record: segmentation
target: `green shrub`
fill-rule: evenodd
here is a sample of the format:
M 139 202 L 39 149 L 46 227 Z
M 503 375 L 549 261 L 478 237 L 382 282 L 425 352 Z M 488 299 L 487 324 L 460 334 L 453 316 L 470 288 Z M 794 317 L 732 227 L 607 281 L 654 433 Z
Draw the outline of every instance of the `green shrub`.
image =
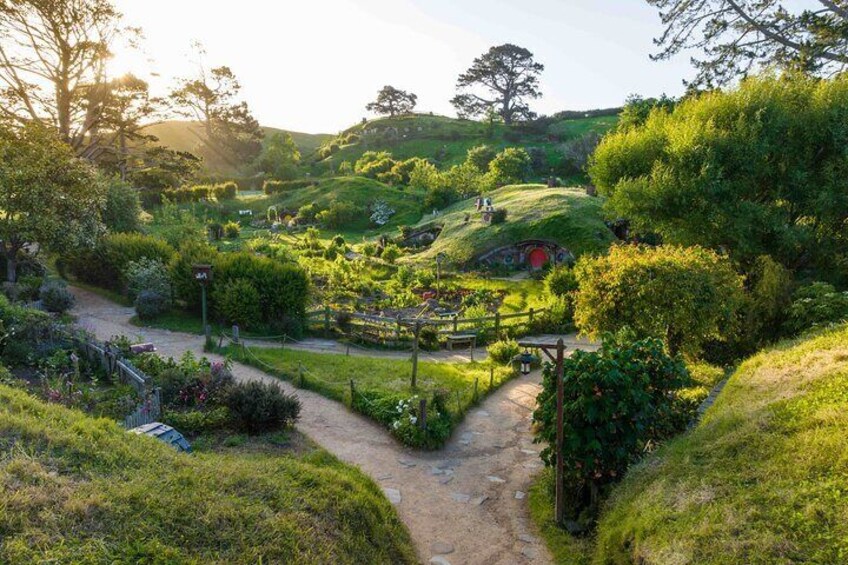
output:
M 564 361 L 564 446 L 565 480 L 569 500 L 567 506 L 572 513 L 572 519 L 578 519 L 582 510 L 589 510 L 589 519 L 593 518 L 600 490 L 623 477 L 629 466 L 640 458 L 651 444 L 669 437 L 686 427 L 688 412 L 676 393 L 690 381 L 682 359 L 667 356 L 662 341 L 653 338 L 630 343 L 608 337 L 598 352 L 576 351 Z M 536 441 L 548 444 L 541 454 L 547 466 L 555 464 L 556 418 L 556 383 L 553 367 L 548 363 L 544 369 L 543 388 L 537 399 L 538 407 L 532 417 L 537 427 Z
M 228 280 L 224 285 L 215 285 L 212 295 L 212 300 L 216 314 L 224 321 L 229 324 L 236 324 L 244 328 L 255 327 L 263 318 L 261 310 L 260 297 L 258 292 L 251 282 L 245 279 Z
M 493 343 L 486 348 L 490 359 L 495 363 L 502 365 L 509 365 L 513 360 L 521 351 L 521 349 L 517 342 L 513 340 L 501 340 Z
M 497 154 L 489 164 L 489 174 L 493 183 L 498 186 L 523 182 L 530 173 L 531 160 L 530 156 L 524 148 L 509 147 Z
M 301 406 L 296 396 L 285 394 L 281 388 L 275 384 L 253 381 L 236 384 L 230 388 L 225 401 L 232 416 L 233 424 L 242 431 L 252 434 L 279 430 L 292 425 L 299 417 Z
M 40 295 L 43 306 L 48 312 L 59 313 L 63 313 L 71 309 L 76 301 L 74 295 L 70 292 L 65 284 L 56 281 L 52 281 L 41 287 Z
M 161 239 L 152 236 L 137 234 L 110 233 L 105 236 L 91 249 L 77 251 L 65 259 L 65 264 L 73 275 L 84 282 L 122 292 L 127 284 L 123 273 L 128 263 L 144 258 L 156 259 L 165 264 L 170 263 L 176 254 L 173 247 Z
M 848 319 L 848 292 L 838 292 L 831 284 L 820 282 L 815 282 L 797 290 L 793 296 L 793 300 L 788 312 L 787 329 L 791 334 L 797 334 L 809 329 L 841 322 Z
M 696 356 L 708 340 L 726 340 L 735 330 L 736 312 L 742 301 L 742 279 L 735 272 L 728 258 L 702 248 L 696 247 L 618 245 L 612 248 L 608 255 L 600 257 L 582 256 L 575 267 L 575 274 L 579 285 L 575 305 L 575 321 L 580 331 L 595 338 L 606 332 L 617 332 L 625 328 L 633 330 L 638 337 L 655 337 L 663 339 L 671 354 L 682 352 Z
M 444 390 L 436 390 L 427 405 L 427 411 L 424 428 L 420 424 L 420 398 L 417 394 L 409 397 L 398 394 L 390 394 L 371 391 L 356 391 L 351 404 L 352 408 L 386 426 L 392 434 L 405 445 L 419 448 L 434 449 L 441 447 L 450 436 L 452 430 L 453 418 L 448 407 L 449 393 Z
M 130 261 L 124 271 L 124 277 L 127 282 L 127 295 L 134 300 L 142 291 L 151 291 L 155 293 L 169 301 L 172 293 L 170 278 L 167 266 L 160 260 L 144 257 L 136 261 Z
M 40 290 L 45 279 L 41 276 L 29 275 L 18 277 L 17 286 L 17 299 L 25 301 L 35 301 L 39 299 L 40 295 Z
M 163 419 L 163 423 L 170 425 L 182 433 L 195 435 L 201 433 L 225 429 L 230 426 L 232 419 L 229 410 L 224 405 L 207 410 L 201 410 L 197 409 L 182 411 L 170 410 L 165 412 Z
M 241 227 L 238 223 L 230 221 L 223 225 L 223 232 L 225 237 L 229 239 L 236 239 L 240 236 Z
M 152 320 L 165 313 L 171 308 L 171 302 L 169 297 L 153 290 L 142 290 L 136 297 L 134 301 L 134 305 L 136 313 L 139 319 L 147 321 Z
M 221 184 L 215 185 L 213 189 L 214 196 L 219 200 L 231 200 L 237 198 L 238 188 L 238 184 L 233 181 L 228 181 Z
M 316 215 L 320 212 L 314 202 L 306 205 L 302 206 L 298 209 L 297 217 L 307 222 L 315 221 Z
M 128 184 L 116 179 L 110 182 L 106 196 L 106 200 L 102 215 L 105 226 L 112 232 L 135 232 L 139 230 L 140 222 L 141 205 L 138 191 Z
M 570 267 L 563 265 L 558 265 L 552 269 L 544 279 L 545 287 L 549 294 L 556 297 L 563 297 L 569 295 L 578 289 L 578 285 L 575 273 Z
M 381 257 L 382 259 L 391 264 L 394 264 L 397 259 L 402 255 L 401 249 L 396 245 L 390 243 L 384 247 Z
M 507 208 L 498 208 L 493 211 L 491 217 L 491 224 L 494 225 L 501 224 L 505 222 L 507 217 Z
M 172 285 L 174 298 L 184 304 L 191 311 L 199 312 L 201 305 L 201 289 L 192 272 L 192 266 L 196 264 L 214 264 L 219 254 L 217 250 L 206 243 L 190 241 L 185 243 L 179 248 L 179 252 L 169 264 L 169 272 Z
M 391 153 L 385 152 L 366 151 L 354 164 L 354 170 L 356 174 L 372 178 L 377 178 L 380 174 L 390 172 L 397 162 L 392 159 Z
M 316 220 L 323 225 L 328 228 L 336 229 L 341 228 L 358 219 L 364 212 L 362 208 L 348 202 L 333 201 L 328 209 L 322 211 L 315 216 Z

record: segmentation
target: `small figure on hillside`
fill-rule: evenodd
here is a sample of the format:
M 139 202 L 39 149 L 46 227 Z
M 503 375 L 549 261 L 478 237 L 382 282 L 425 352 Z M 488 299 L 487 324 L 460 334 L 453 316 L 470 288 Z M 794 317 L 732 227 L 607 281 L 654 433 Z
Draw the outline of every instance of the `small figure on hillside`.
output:
M 479 212 L 480 211 L 483 204 L 483 200 L 481 196 L 478 196 L 475 201 L 476 210 Z
M 493 203 L 491 197 L 486 197 L 484 201 L 484 205 L 486 210 L 488 211 L 492 211 L 493 209 Z

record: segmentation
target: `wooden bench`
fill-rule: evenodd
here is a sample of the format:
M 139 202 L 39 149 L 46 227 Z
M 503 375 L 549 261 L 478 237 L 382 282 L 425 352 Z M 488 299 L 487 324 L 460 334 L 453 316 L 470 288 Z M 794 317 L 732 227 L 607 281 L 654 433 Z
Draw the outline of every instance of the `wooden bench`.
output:
M 472 333 L 468 334 L 451 334 L 446 337 L 448 350 L 453 351 L 454 345 L 466 343 L 469 344 L 472 349 L 476 346 L 476 341 L 477 335 Z

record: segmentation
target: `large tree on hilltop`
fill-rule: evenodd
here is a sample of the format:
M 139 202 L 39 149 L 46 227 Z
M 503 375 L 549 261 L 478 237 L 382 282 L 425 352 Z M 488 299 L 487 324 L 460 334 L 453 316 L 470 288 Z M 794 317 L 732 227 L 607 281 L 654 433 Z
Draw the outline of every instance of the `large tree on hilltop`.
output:
M 20 252 L 47 249 L 61 251 L 74 246 L 92 244 L 102 229 L 100 213 L 105 195 L 105 185 L 97 176 L 91 165 L 75 156 L 73 150 L 48 128 L 34 122 L 18 128 L 13 128 L 0 124 L 0 228 L 0 254 L 7 262 L 7 280 L 13 283 L 16 279 L 17 260 Z
M 458 93 L 451 101 L 461 118 L 484 115 L 493 111 L 507 124 L 532 118 L 536 115 L 529 109 L 528 100 L 541 97 L 539 89 L 539 76 L 545 66 L 535 61 L 533 55 L 529 50 L 512 44 L 491 47 L 488 52 L 475 59 L 471 67 L 458 77 L 457 84 Z
M 799 69 L 825 75 L 844 70 L 848 64 L 848 0 L 821 0 L 809 3 L 811 7 L 801 7 L 796 3 L 776 0 L 647 0 L 649 4 L 658 8 L 665 30 L 655 42 L 662 50 L 651 58 L 666 59 L 684 50 L 692 48 L 703 51 L 703 57 L 691 59 L 698 73 L 691 86 L 706 88 L 723 85 L 762 66 L 769 65 Z
M 200 139 L 200 153 L 207 161 L 224 164 L 233 167 L 240 167 L 253 161 L 261 151 L 264 133 L 245 102 L 236 100 L 242 87 L 230 68 L 226 66 L 215 67 L 208 71 L 202 61 L 202 57 L 205 53 L 200 46 L 196 47 L 201 58 L 197 66 L 197 74 L 193 77 L 182 79 L 178 87 L 172 91 L 170 96 L 178 112 L 184 116 L 194 118 L 202 124 L 205 133 Z
M 32 121 L 47 123 L 56 129 L 61 140 L 69 144 L 78 155 L 94 160 L 99 156 L 104 145 L 103 130 L 109 103 L 114 100 L 114 85 L 105 75 L 105 64 L 111 56 L 111 46 L 121 37 L 134 42 L 140 34 L 140 30 L 121 27 L 121 16 L 109 0 L 0 0 L 0 115 L 19 125 Z
M 400 114 L 411 113 L 417 102 L 417 95 L 401 90 L 387 84 L 380 90 L 375 101 L 366 105 L 366 110 L 377 114 L 393 116 Z

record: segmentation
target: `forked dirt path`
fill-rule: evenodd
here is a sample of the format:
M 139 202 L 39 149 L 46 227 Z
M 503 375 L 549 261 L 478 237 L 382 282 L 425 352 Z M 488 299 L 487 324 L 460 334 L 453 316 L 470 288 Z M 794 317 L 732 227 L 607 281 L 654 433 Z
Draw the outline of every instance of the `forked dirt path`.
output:
M 375 480 L 384 490 L 408 528 L 423 563 L 479 564 L 551 563 L 551 557 L 530 522 L 526 495 L 533 475 L 541 469 L 540 446 L 532 444 L 530 417 L 540 385 L 540 372 L 510 381 L 469 412 L 446 446 L 437 452 L 418 452 L 401 446 L 381 427 L 338 403 L 310 391 L 302 390 L 251 367 L 235 364 L 234 373 L 239 380 L 259 380 L 277 383 L 287 392 L 297 394 L 304 408 L 297 427 L 317 443 L 344 461 L 357 466 Z M 75 312 L 82 326 L 92 330 L 101 340 L 120 334 L 154 343 L 161 355 L 177 357 L 188 351 L 214 359 L 221 359 L 216 355 L 204 353 L 202 339 L 194 335 L 137 327 L 128 322 L 134 311 L 85 290 L 73 288 L 77 301 Z

